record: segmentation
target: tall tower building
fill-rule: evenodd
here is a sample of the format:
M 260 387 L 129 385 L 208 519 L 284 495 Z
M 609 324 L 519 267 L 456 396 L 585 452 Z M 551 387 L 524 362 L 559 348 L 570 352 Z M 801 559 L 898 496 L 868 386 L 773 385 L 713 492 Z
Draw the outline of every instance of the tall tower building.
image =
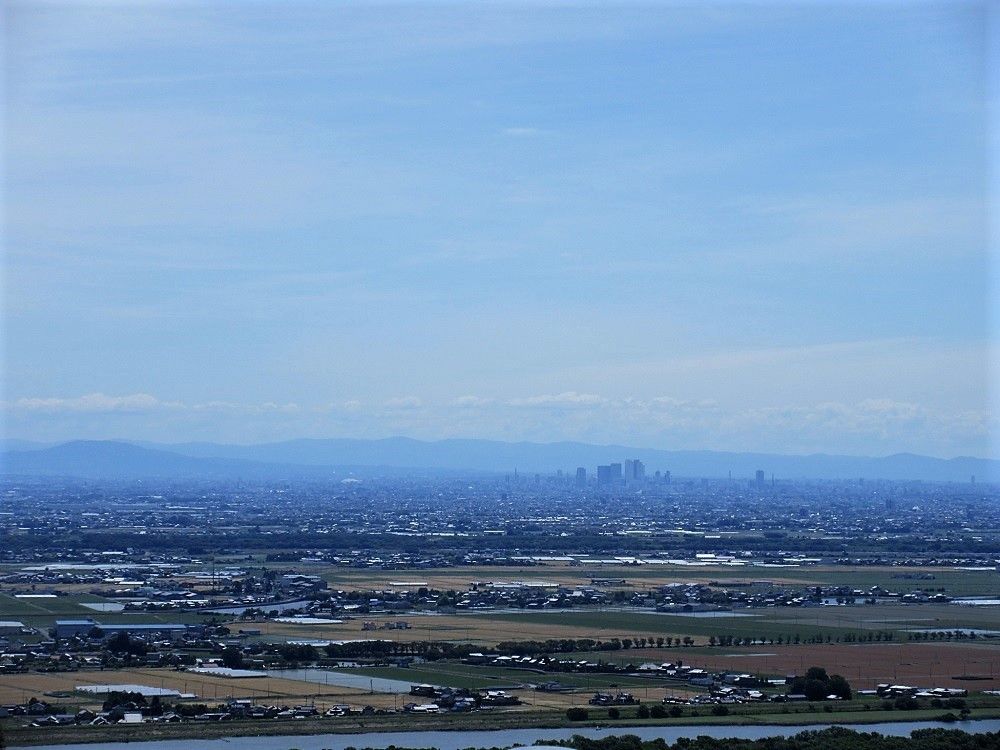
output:
M 638 459 L 629 459 L 624 462 L 624 478 L 626 483 L 641 482 L 645 480 L 645 467 L 642 461 Z
M 608 465 L 599 465 L 597 468 L 597 479 L 598 485 L 603 486 L 610 484 L 611 480 L 611 467 Z

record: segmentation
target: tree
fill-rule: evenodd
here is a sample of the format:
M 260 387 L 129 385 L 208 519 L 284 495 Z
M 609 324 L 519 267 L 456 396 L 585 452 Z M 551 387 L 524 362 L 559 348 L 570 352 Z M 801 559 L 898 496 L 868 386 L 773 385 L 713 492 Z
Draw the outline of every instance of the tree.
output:
M 620 710 L 616 707 L 610 707 L 608 710 L 608 715 L 609 719 L 618 719 L 621 717 Z
M 112 691 L 108 695 L 102 706 L 104 711 L 110 711 L 123 704 L 132 704 L 138 708 L 142 708 L 146 706 L 147 702 L 144 696 L 140 693 L 136 692 L 116 691 Z
M 645 704 L 640 704 L 637 710 L 636 717 L 640 719 L 645 719 L 650 718 L 651 713 L 649 708 Z
M 586 709 L 579 707 L 572 707 L 566 710 L 567 719 L 571 721 L 584 721 L 588 719 L 589 713 Z
M 651 717 L 655 719 L 661 719 L 666 717 L 667 712 L 663 705 L 659 704 L 654 704 L 651 708 L 649 712 Z
M 807 679 L 804 685 L 803 692 L 809 701 L 817 701 L 822 700 L 828 695 L 827 688 L 827 683 L 814 679 Z
M 821 667 L 813 666 L 808 669 L 805 675 L 806 679 L 812 679 L 827 682 L 829 678 L 825 669 Z
M 834 694 L 844 700 L 852 700 L 852 691 L 850 686 L 846 679 L 840 675 L 831 675 L 828 685 L 831 694 Z
M 232 669 L 240 669 L 243 665 L 243 658 L 241 650 L 236 647 L 229 646 L 224 649 L 222 653 L 221 659 L 223 666 Z
M 839 675 L 828 676 L 826 670 L 820 667 L 810 667 L 805 676 L 796 677 L 792 682 L 789 688 L 789 694 L 804 694 L 811 701 L 817 701 L 825 699 L 829 695 L 835 695 L 848 701 L 853 695 L 849 684 L 845 678 Z
M 140 641 L 131 639 L 126 631 L 120 631 L 108 641 L 107 647 L 109 651 L 116 654 L 143 655 L 148 651 L 145 644 Z
M 156 694 L 149 703 L 149 714 L 152 716 L 161 716 L 163 713 L 163 708 L 160 696 Z

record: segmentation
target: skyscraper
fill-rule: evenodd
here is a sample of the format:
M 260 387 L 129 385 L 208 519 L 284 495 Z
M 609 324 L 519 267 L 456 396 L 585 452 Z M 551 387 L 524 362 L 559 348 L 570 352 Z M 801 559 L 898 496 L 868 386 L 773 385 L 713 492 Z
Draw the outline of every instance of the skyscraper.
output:
M 638 459 L 625 460 L 624 469 L 624 478 L 627 483 L 638 482 L 644 481 L 645 477 L 645 467 L 642 461 Z
M 621 463 L 614 463 L 607 465 L 599 465 L 597 468 L 597 475 L 598 485 L 603 486 L 619 486 L 623 484 L 624 478 Z
M 578 467 L 576 470 L 576 477 L 575 481 L 577 487 L 585 487 L 587 483 L 587 472 L 585 467 Z

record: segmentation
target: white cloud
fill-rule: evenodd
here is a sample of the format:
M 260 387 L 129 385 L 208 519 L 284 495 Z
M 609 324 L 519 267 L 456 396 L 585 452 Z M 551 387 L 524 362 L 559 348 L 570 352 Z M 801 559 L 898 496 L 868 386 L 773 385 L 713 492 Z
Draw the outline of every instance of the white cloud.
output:
M 267 402 L 252 404 L 240 403 L 218 400 L 190 404 L 179 401 L 168 401 L 149 394 L 140 393 L 117 396 L 112 396 L 101 393 L 93 393 L 75 397 L 24 397 L 0 404 L 4 411 L 15 413 L 65 414 L 138 413 L 173 412 L 193 412 L 253 414 L 278 413 L 293 414 L 300 411 L 300 407 L 294 403 Z
M 510 406 L 520 407 L 570 408 L 601 406 L 609 402 L 604 397 L 594 394 L 567 391 L 557 394 L 548 394 L 512 399 L 507 402 Z
M 650 398 L 612 396 L 568 390 L 560 393 L 501 399 L 470 394 L 434 402 L 410 394 L 370 403 L 350 400 L 313 407 L 290 402 L 237 403 L 220 399 L 188 404 L 141 393 L 119 396 L 97 393 L 76 397 L 27 397 L 2 403 L 9 425 L 19 436 L 52 439 L 123 437 L 162 439 L 155 430 L 175 429 L 175 439 L 262 441 L 298 437 L 379 437 L 403 435 L 427 439 L 466 437 L 543 441 L 566 440 L 674 449 L 705 449 L 791 453 L 843 453 L 877 455 L 906 451 L 936 455 L 995 455 L 989 439 L 1000 432 L 1000 423 L 988 410 L 938 407 L 909 400 L 876 397 L 857 401 L 831 400 L 793 405 L 725 405 L 709 399 L 688 399 L 662 395 Z M 144 427 L 154 433 L 134 434 Z
M 266 414 L 270 413 L 295 414 L 301 412 L 301 407 L 294 402 L 280 403 L 270 401 L 256 404 L 237 403 L 224 401 L 209 401 L 186 406 L 179 404 L 179 408 L 184 408 L 192 411 L 215 412 L 224 412 L 240 414 Z
M 8 404 L 7 408 L 18 411 L 56 413 L 146 412 L 159 410 L 184 408 L 180 402 L 166 402 L 147 394 L 139 393 L 121 396 L 109 396 L 102 393 L 94 393 L 72 398 L 48 397 L 32 397 L 20 398 Z
M 407 396 L 403 397 L 396 397 L 388 399 L 384 402 L 385 408 L 392 410 L 400 410 L 415 409 L 420 407 L 424 404 L 421 399 L 415 396 Z
M 545 132 L 537 128 L 531 127 L 510 127 L 504 129 L 503 133 L 508 136 L 521 138 L 526 137 L 533 137 Z
M 473 395 L 465 395 L 454 399 L 450 402 L 452 406 L 463 408 L 471 408 L 487 406 L 494 403 L 494 400 L 489 398 L 484 398 Z

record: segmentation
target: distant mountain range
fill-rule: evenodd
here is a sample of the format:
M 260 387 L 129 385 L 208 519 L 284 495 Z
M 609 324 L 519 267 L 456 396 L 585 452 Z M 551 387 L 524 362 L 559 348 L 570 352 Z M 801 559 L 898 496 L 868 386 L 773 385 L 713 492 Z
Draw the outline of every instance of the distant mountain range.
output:
M 392 475 L 483 473 L 572 471 L 583 465 L 591 475 L 598 465 L 636 457 L 646 463 L 647 473 L 669 470 L 676 477 L 752 477 L 757 469 L 781 479 L 882 479 L 969 482 L 973 475 L 980 481 L 1000 481 L 1000 461 L 968 457 L 942 459 L 906 453 L 882 457 L 864 457 L 821 454 L 797 455 L 703 451 L 674 451 L 572 442 L 539 443 L 460 439 L 424 441 L 398 437 L 378 440 L 338 439 L 304 439 L 253 445 L 231 445 L 208 443 L 161 444 L 117 441 L 79 441 L 50 445 L 11 440 L 0 443 L 0 473 L 5 475 L 98 478 L 139 478 L 146 477 L 254 479 L 335 478 L 350 473 Z

